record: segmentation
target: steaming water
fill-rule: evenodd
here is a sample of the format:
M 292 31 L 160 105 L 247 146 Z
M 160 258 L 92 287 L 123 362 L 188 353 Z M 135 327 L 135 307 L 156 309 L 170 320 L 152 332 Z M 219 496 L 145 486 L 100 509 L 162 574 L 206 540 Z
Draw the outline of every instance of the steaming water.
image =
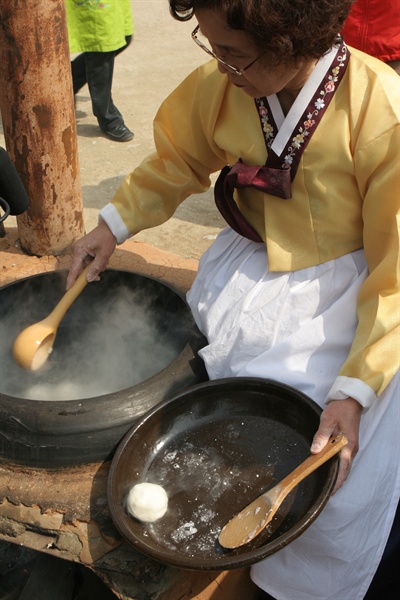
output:
M 17 334 L 29 324 L 45 317 L 49 311 L 37 318 L 37 298 L 24 298 L 23 307 L 24 317 L 9 310 L 5 316 L 0 316 L 0 349 L 1 355 L 0 378 L 0 392 L 14 397 L 36 400 L 70 400 L 94 397 L 125 389 L 145 380 L 162 370 L 178 355 L 180 349 L 171 333 L 160 331 L 159 322 L 149 299 L 144 300 L 144 294 L 127 287 L 120 287 L 117 294 L 111 293 L 100 302 L 93 303 L 82 317 L 67 318 L 73 312 L 74 304 L 64 318 L 68 325 L 63 327 L 64 319 L 58 331 L 53 351 L 45 365 L 39 371 L 24 371 L 12 359 L 12 344 Z

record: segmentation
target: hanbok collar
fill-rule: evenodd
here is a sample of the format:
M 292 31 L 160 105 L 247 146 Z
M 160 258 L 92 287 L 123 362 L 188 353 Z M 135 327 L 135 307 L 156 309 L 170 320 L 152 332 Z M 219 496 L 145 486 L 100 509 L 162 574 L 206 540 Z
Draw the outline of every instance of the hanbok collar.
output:
M 275 122 L 279 130 L 271 146 L 272 150 L 278 155 L 281 154 L 289 138 L 296 126 L 300 118 L 313 100 L 320 88 L 321 81 L 324 81 L 325 76 L 329 82 L 333 78 L 329 68 L 338 52 L 338 47 L 333 47 L 328 53 L 319 60 L 305 84 L 298 95 L 294 103 L 285 118 L 284 114 L 276 94 L 266 97 Z M 325 95 L 324 90 L 321 94 Z
M 340 45 L 334 47 L 324 56 L 319 60 L 285 118 L 277 95 L 255 99 L 268 153 L 267 165 L 285 169 L 289 165 L 291 172 L 291 180 L 293 181 L 302 154 L 327 109 L 344 74 L 347 65 L 348 53 L 346 45 L 341 41 Z

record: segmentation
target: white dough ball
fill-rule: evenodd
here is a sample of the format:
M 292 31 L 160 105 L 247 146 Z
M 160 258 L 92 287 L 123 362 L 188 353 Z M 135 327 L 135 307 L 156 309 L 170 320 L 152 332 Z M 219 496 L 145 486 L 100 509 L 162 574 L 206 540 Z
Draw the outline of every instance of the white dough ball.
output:
M 141 483 L 133 486 L 129 492 L 127 499 L 127 511 L 134 517 L 143 522 L 153 522 L 161 518 L 166 513 L 168 506 L 168 497 L 164 488 L 157 484 L 149 483 Z

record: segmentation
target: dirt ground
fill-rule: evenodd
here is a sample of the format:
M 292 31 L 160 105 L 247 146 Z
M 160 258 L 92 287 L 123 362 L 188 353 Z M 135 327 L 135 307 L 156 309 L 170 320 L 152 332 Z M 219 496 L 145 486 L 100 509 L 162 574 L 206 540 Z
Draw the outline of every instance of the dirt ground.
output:
M 76 111 L 79 157 L 85 224 L 87 232 L 96 225 L 99 211 L 111 198 L 125 176 L 153 150 L 152 122 L 161 101 L 197 66 L 207 60 L 207 56 L 193 42 L 190 35 L 195 25 L 194 20 L 183 24 L 170 17 L 168 0 L 132 0 L 132 8 L 135 24 L 134 38 L 129 47 L 116 58 L 113 91 L 114 102 L 123 115 L 127 125 L 136 135 L 131 142 L 122 143 L 114 142 L 103 136 L 92 113 L 90 97 L 87 86 L 80 91 L 76 98 Z M 186 258 L 199 258 L 225 224 L 214 205 L 212 189 L 204 194 L 193 196 L 186 200 L 169 222 L 151 230 L 139 233 L 135 239 L 174 253 Z M 5 146 L 4 136 L 0 125 L 0 146 Z M 6 227 L 15 225 L 15 219 L 9 218 L 5 223 Z

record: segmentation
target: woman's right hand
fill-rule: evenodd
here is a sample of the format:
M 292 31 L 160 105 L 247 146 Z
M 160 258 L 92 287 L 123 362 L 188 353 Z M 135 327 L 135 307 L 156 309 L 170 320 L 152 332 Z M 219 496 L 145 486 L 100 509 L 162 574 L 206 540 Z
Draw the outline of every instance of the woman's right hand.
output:
M 99 279 L 99 273 L 105 270 L 110 258 L 116 247 L 117 241 L 114 235 L 103 220 L 95 229 L 77 241 L 72 246 L 72 258 L 68 275 L 66 289 L 70 288 L 86 265 L 93 261 L 93 262 L 87 273 L 87 281 L 91 282 Z

